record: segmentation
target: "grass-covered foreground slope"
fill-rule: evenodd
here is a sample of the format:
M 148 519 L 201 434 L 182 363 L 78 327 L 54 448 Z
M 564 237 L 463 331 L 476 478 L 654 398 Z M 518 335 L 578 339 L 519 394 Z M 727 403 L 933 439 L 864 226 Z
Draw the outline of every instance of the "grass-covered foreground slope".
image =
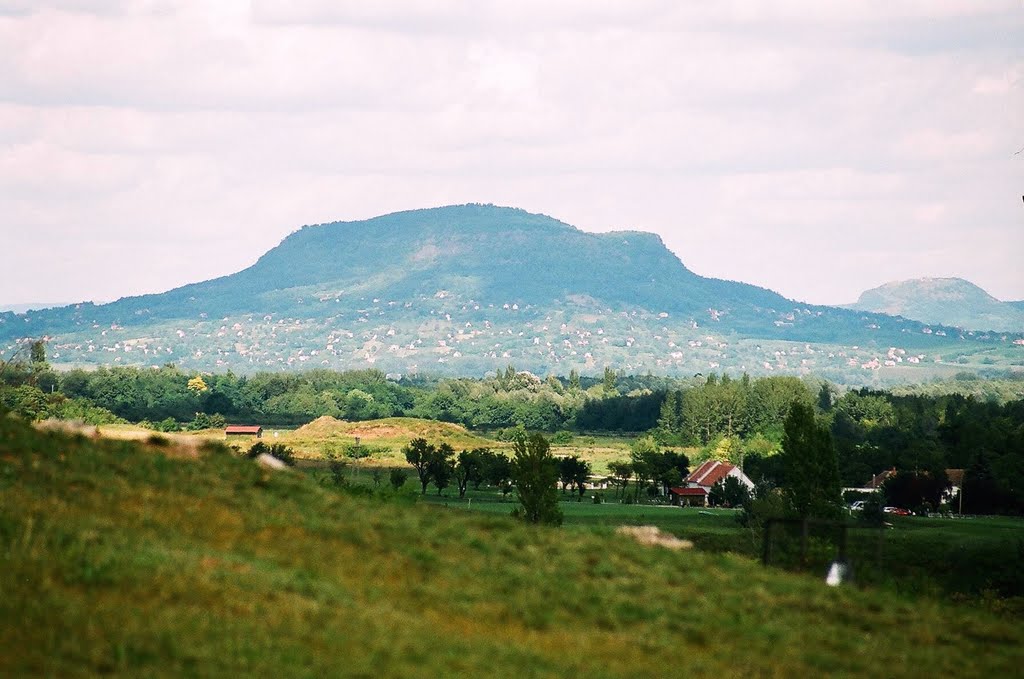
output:
M 767 570 L 744 558 L 646 547 L 604 529 L 572 531 L 530 528 L 507 519 L 353 496 L 318 486 L 296 472 L 269 472 L 224 452 L 176 451 L 160 446 L 39 432 L 0 417 L 0 675 L 7 676 L 433 676 L 804 676 L 1009 676 L 1020 670 L 1024 633 L 1013 622 L 927 600 L 901 599 L 865 591 L 828 589 L 818 580 Z

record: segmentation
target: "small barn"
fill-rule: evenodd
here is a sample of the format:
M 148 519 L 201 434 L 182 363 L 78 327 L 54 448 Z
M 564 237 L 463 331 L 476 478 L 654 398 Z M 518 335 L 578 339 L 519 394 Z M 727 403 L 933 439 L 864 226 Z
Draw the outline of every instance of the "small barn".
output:
M 707 502 L 708 491 L 704 488 L 698 487 L 675 487 L 669 489 L 669 496 L 672 503 L 677 506 L 706 506 Z
M 230 425 L 225 428 L 225 434 L 227 438 L 235 436 L 254 437 L 258 439 L 263 437 L 262 436 L 263 431 L 261 426 Z

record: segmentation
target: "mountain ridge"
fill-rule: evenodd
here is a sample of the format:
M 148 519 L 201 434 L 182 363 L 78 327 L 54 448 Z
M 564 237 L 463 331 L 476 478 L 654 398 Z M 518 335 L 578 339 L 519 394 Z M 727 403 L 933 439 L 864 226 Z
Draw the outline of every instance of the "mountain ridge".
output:
M 19 315 L 0 313 L 0 340 L 45 336 L 53 338 L 54 358 L 74 364 L 90 363 L 155 364 L 166 361 L 202 369 L 256 369 L 315 366 L 339 369 L 377 367 L 403 373 L 429 369 L 476 375 L 511 363 L 536 372 L 599 372 L 604 369 L 682 374 L 719 369 L 802 372 L 899 363 L 901 347 L 915 347 L 914 362 L 929 354 L 916 348 L 953 347 L 961 333 L 875 313 L 800 303 L 767 289 L 745 283 L 704 277 L 693 272 L 654 234 L 636 231 L 589 233 L 550 217 L 515 208 L 471 204 L 400 212 L 359 221 L 339 221 L 300 227 L 242 271 L 157 294 L 128 297 L 103 305 L 85 303 Z M 816 351 L 810 344 L 835 346 Z

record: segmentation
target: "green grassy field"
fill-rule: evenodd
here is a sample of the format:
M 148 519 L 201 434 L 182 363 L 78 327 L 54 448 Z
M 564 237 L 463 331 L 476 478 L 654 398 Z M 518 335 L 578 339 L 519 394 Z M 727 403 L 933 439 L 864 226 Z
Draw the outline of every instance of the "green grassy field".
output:
M 850 517 L 848 533 L 848 557 L 854 564 L 857 583 L 939 598 L 952 596 L 1016 614 L 1024 614 L 1024 519 L 1012 517 L 929 518 L 893 516 L 882 529 L 860 525 Z M 653 525 L 674 536 L 692 541 L 698 550 L 716 553 L 727 552 L 760 560 L 764 544 L 762 532 L 741 526 L 738 509 L 681 508 L 663 504 L 621 504 L 614 491 L 595 491 L 607 501 L 594 505 L 589 491 L 581 503 L 564 494 L 560 504 L 566 529 L 611 528 L 623 525 Z M 773 564 L 822 575 L 838 554 L 839 536 L 836 529 L 813 529 L 811 553 L 807 564 L 797 564 L 799 537 L 795 530 L 778 528 L 773 543 Z M 514 494 L 504 497 L 494 491 L 468 491 L 466 499 L 458 500 L 454 491 L 441 498 L 431 492 L 421 499 L 427 503 L 445 505 L 453 510 L 508 515 L 515 506 Z
M 852 588 L 826 588 L 820 579 L 768 569 L 741 555 L 649 548 L 612 532 L 608 506 L 581 505 L 578 526 L 560 529 L 528 527 L 501 515 L 417 503 L 409 492 L 390 498 L 331 488 L 300 472 L 270 472 L 214 446 L 181 446 L 156 438 L 149 442 L 115 441 L 34 430 L 0 417 L 0 676 L 378 676 L 607 677 L 663 676 L 683 668 L 689 676 L 1013 676 L 1024 661 L 1024 632 L 1015 620 L 929 598 Z M 692 521 L 727 521 L 727 516 L 695 514 Z M 669 509 L 641 507 L 646 519 Z

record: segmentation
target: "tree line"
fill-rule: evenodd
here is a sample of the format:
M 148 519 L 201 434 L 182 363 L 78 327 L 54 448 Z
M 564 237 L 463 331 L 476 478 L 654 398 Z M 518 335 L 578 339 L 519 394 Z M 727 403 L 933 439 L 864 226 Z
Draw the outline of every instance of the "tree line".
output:
M 140 422 L 159 430 L 219 427 L 228 422 L 273 425 L 302 424 L 324 414 L 353 421 L 395 416 L 408 416 L 459 423 L 476 430 L 647 433 L 662 449 L 685 449 L 700 457 L 717 457 L 741 465 L 754 480 L 778 478 L 785 419 L 794 402 L 810 408 L 829 430 L 837 453 L 841 485 L 859 488 L 880 471 L 893 470 L 941 479 L 947 469 L 965 469 L 964 511 L 1024 513 L 1024 399 L 998 401 L 933 390 L 926 394 L 861 389 L 843 392 L 828 382 L 779 375 L 759 378 L 706 375 L 683 380 L 649 376 L 626 376 L 608 369 L 600 376 L 541 377 L 509 367 L 483 379 L 391 379 L 376 369 L 342 372 L 319 370 L 298 373 L 202 374 L 183 371 L 171 365 L 155 368 L 118 367 L 56 372 L 47 365 L 43 342 L 25 343 L 17 355 L 0 362 L 0 407 L 30 419 L 61 418 L 96 424 L 121 421 Z

